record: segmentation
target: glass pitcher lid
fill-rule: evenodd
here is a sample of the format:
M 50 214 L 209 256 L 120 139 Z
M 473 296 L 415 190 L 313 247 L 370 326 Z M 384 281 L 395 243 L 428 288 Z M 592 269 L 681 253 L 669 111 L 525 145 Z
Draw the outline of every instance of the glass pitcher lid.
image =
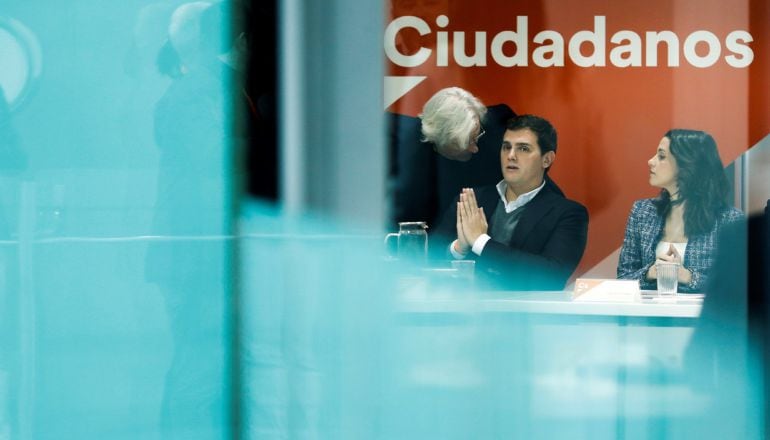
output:
M 414 221 L 410 222 L 399 222 L 399 227 L 402 229 L 427 229 L 428 227 L 427 222 L 423 221 Z

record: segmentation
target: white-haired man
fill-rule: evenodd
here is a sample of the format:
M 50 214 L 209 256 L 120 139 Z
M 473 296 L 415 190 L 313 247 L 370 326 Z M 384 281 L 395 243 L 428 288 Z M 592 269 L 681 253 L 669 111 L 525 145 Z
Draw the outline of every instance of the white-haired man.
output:
M 500 104 L 487 107 L 477 98 L 467 91 L 457 87 L 451 87 L 438 90 L 425 104 L 419 118 L 390 113 L 391 166 L 390 173 L 393 184 L 392 224 L 402 221 L 427 221 L 430 226 L 437 224 L 440 215 L 463 188 L 493 184 L 501 179 L 498 153 L 506 121 L 516 115 L 507 104 Z

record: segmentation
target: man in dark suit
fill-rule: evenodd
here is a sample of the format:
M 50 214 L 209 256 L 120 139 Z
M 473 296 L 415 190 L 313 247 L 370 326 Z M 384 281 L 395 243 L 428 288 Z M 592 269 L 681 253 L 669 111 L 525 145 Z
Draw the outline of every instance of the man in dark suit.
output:
M 510 120 L 507 124 L 499 156 L 503 179 L 498 184 L 462 190 L 455 204 L 450 207 L 431 237 L 433 255 L 458 259 L 471 258 L 476 260 L 477 279 L 485 283 L 485 287 L 518 290 L 561 290 L 583 256 L 587 238 L 588 214 L 586 208 L 577 202 L 566 199 L 556 185 L 547 178 L 547 172 L 556 157 L 557 139 L 556 132 L 549 122 L 537 116 L 523 115 Z
M 391 163 L 390 174 L 392 197 L 391 225 L 404 221 L 426 221 L 430 227 L 435 227 L 442 214 L 462 188 L 492 184 L 500 180 L 498 152 L 506 121 L 516 115 L 507 105 L 502 104 L 486 107 L 469 92 L 453 87 L 440 90 L 427 102 L 422 115 L 423 119 L 393 113 L 389 114 Z M 466 141 L 454 141 L 433 131 L 427 137 L 423 130 L 423 121 L 429 126 L 434 124 L 446 129 L 460 127 L 459 133 L 468 137 Z M 438 104 L 434 109 L 430 104 Z M 458 112 L 449 112 L 453 108 Z

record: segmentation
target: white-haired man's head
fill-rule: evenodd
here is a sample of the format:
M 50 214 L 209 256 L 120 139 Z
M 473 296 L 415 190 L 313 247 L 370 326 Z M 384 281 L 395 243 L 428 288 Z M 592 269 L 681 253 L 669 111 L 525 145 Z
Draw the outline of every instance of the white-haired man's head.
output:
M 422 122 L 421 126 L 422 140 L 433 144 L 436 151 L 443 156 L 451 160 L 468 161 L 478 150 L 477 140 L 484 134 L 482 122 L 487 110 L 480 100 L 465 90 L 458 87 L 450 87 L 441 90 L 434 94 L 425 104 L 422 112 L 419 116 Z

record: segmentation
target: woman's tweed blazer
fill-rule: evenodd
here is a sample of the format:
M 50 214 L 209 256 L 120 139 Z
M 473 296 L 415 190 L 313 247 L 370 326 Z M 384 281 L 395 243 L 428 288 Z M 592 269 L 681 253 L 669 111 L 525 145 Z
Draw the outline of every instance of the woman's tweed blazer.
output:
M 664 220 L 659 214 L 653 203 L 653 199 L 642 199 L 634 203 L 626 225 L 625 234 L 617 269 L 617 278 L 622 279 L 639 279 L 641 289 L 652 290 L 656 289 L 656 280 L 646 280 L 646 275 L 649 269 L 656 261 L 655 249 L 663 234 Z M 726 225 L 737 221 L 743 218 L 743 214 L 737 209 L 730 207 L 723 211 L 709 232 L 689 237 L 684 257 L 684 265 L 692 274 L 691 282 L 686 285 L 680 284 L 679 288 L 680 292 L 698 292 L 704 290 L 715 257 L 719 231 Z

